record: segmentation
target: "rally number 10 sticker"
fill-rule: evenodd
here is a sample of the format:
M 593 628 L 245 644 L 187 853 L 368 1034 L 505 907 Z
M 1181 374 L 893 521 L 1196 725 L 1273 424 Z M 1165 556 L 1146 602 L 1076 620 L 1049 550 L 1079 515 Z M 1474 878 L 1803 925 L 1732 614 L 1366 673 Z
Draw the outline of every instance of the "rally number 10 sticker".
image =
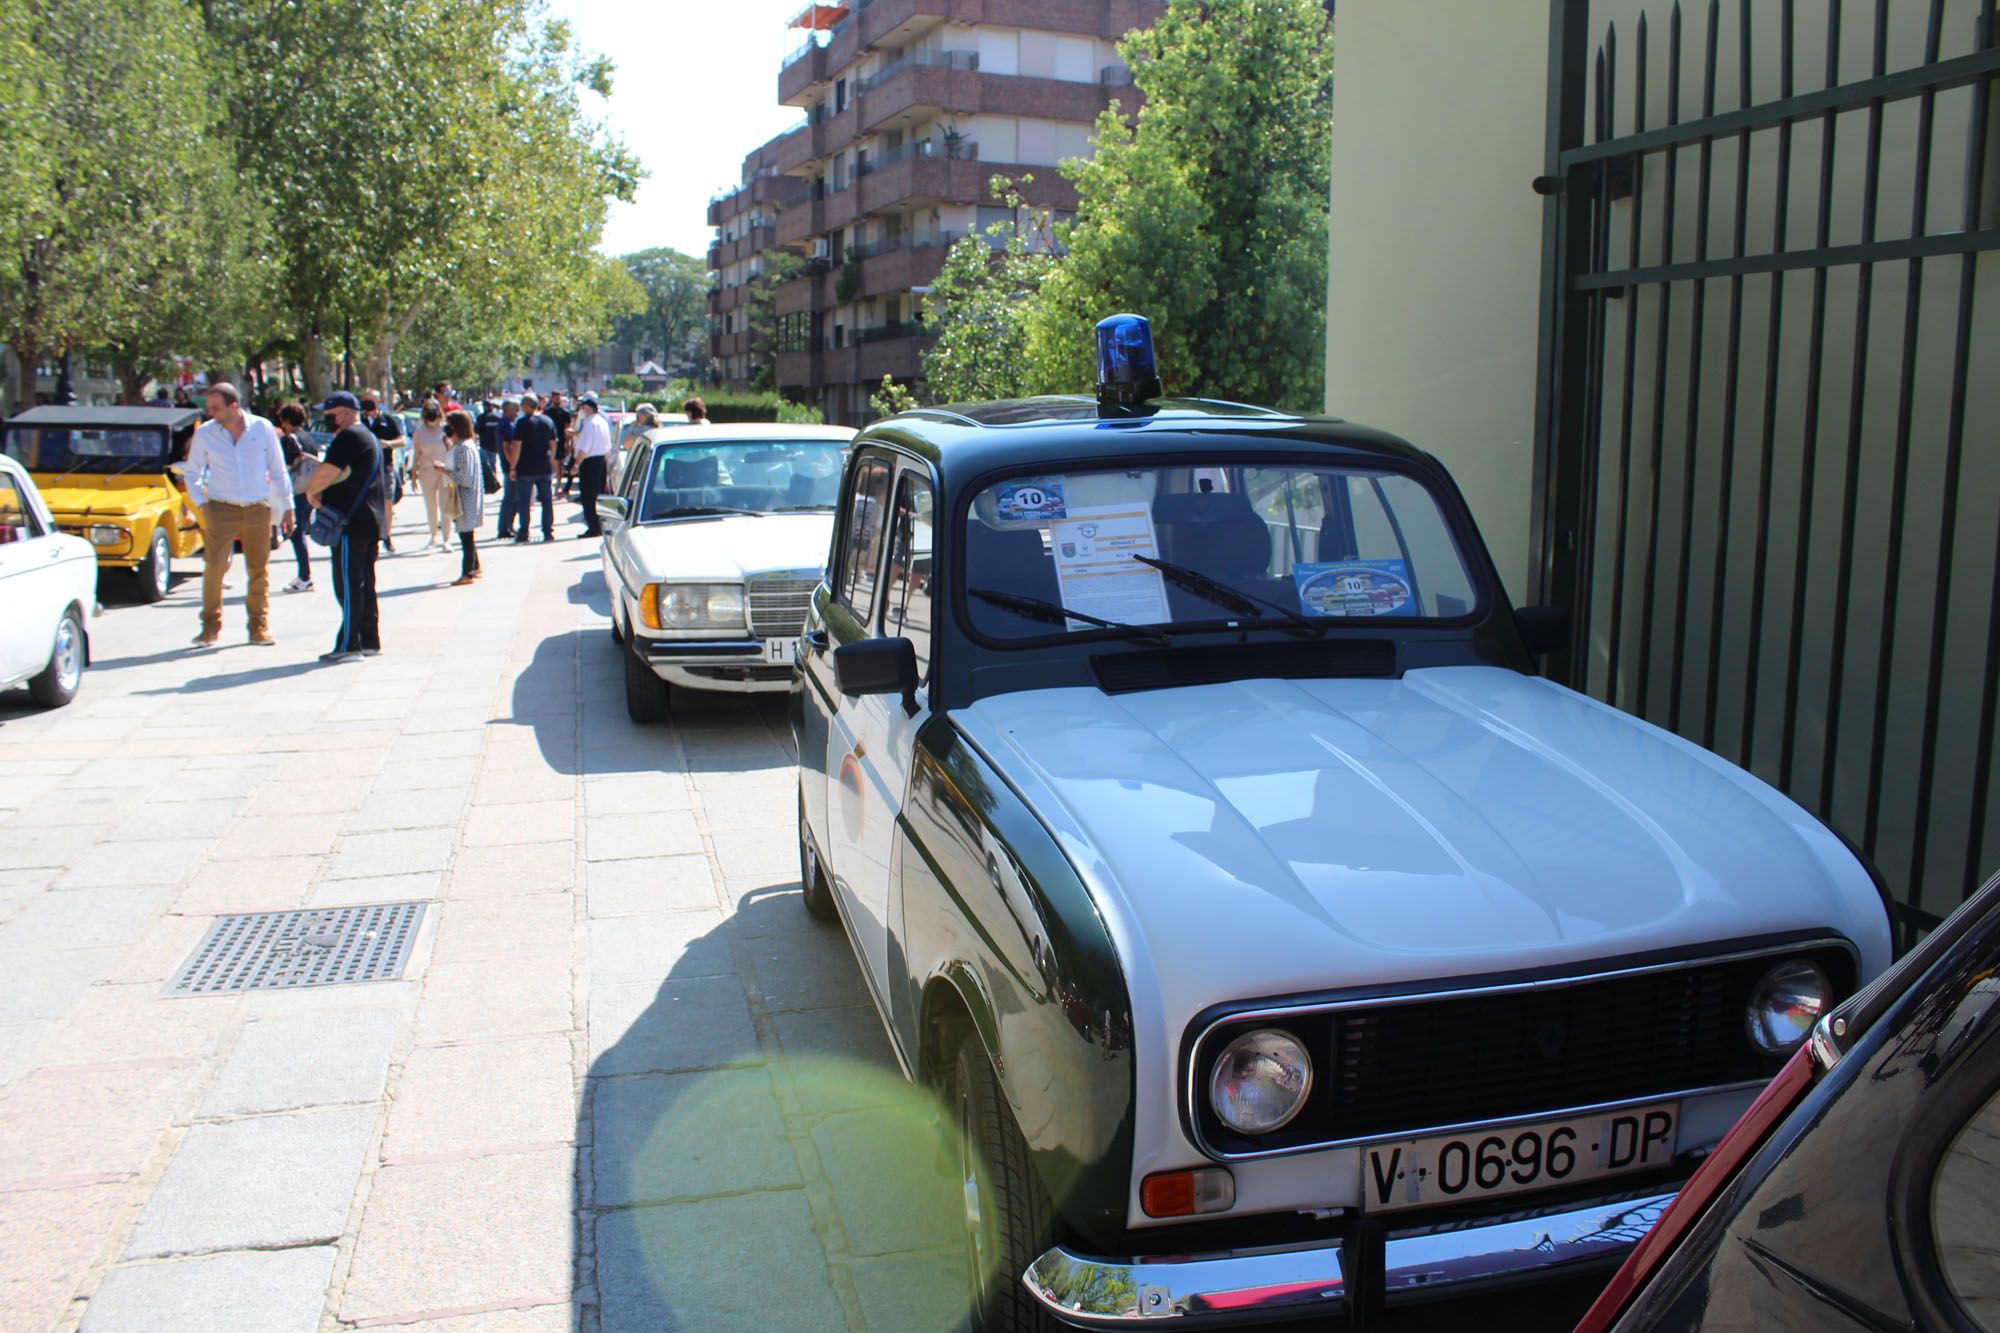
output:
M 1307 615 L 1325 617 L 1354 617 L 1415 615 L 1414 593 L 1403 560 L 1378 560 L 1295 565 L 1293 573 L 1302 608 Z

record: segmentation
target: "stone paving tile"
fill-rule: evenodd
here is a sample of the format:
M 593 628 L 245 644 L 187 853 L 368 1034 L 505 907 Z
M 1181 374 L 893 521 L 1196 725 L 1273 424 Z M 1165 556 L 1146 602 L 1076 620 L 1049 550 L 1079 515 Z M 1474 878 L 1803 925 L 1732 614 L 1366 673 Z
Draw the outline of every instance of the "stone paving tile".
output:
M 84 827 L 101 830 L 145 809 L 129 793 L 115 789 L 81 790 L 54 787 L 54 779 L 48 779 L 50 790 L 30 797 L 20 804 L 14 823 L 39 828 Z M 19 784 L 21 792 L 29 792 L 33 779 Z M 14 788 L 18 779 L 10 771 L 7 786 Z
M 346 820 L 346 832 L 385 831 L 426 828 L 457 828 L 463 820 L 467 803 L 463 788 L 383 788 L 381 784 Z
M 235 818 L 242 801 L 232 796 L 204 800 L 155 802 L 112 818 L 105 836 L 108 841 L 141 841 L 149 843 L 159 839 L 220 837 Z
M 191 769 L 178 775 L 172 791 L 176 799 L 185 800 L 211 796 L 246 797 L 257 791 L 277 765 L 274 761 L 269 765 L 243 764 L 236 767 L 195 770 Z
M 156 918 L 142 929 L 133 943 L 99 979 L 106 984 L 151 983 L 157 988 L 171 978 L 195 948 L 211 924 L 202 918 L 169 914 Z
M 156 839 L 145 844 L 143 856 L 134 856 L 131 843 L 102 843 L 77 857 L 51 887 L 57 890 L 97 887 L 125 887 L 135 885 L 179 885 L 201 862 L 214 840 L 199 837 L 195 839 Z
M 322 813 L 265 814 L 240 821 L 227 835 L 214 844 L 209 856 L 212 861 L 248 860 L 282 856 L 323 856 L 331 850 L 340 830 L 339 820 Z
M 591 1073 L 595 1076 L 704 1069 L 762 1059 L 741 982 L 734 976 L 684 979 L 670 977 L 660 984 L 593 985 L 590 998 Z
M 429 900 L 441 896 L 444 879 L 443 873 L 434 871 L 413 874 L 327 880 L 314 887 L 307 896 L 306 907 L 324 907 L 398 901 Z
M 472 802 L 475 806 L 508 805 L 526 802 L 573 800 L 577 793 L 577 778 L 569 774 L 520 770 L 496 770 L 479 778 L 472 794 Z
M 570 1065 L 571 1045 L 566 1033 L 413 1050 L 399 1072 L 382 1150 L 384 1161 L 570 1142 L 576 1134 L 576 1109 Z
M 783 1056 L 773 1061 L 773 1076 L 789 1088 L 793 1103 L 808 1117 L 898 1103 L 909 1095 L 909 1086 L 903 1078 L 874 1005 L 867 1004 L 850 1007 L 779 1012 L 770 1016 Z
M 953 1251 L 921 1257 L 884 1257 L 863 1259 L 848 1266 L 847 1273 L 855 1288 L 868 1328 L 884 1330 L 945 1330 L 963 1327 L 968 1317 L 969 1302 L 958 1254 Z
M 159 788 L 174 779 L 185 767 L 185 760 L 178 758 L 157 758 L 136 755 L 100 758 L 89 761 L 62 781 L 64 788 L 116 788 L 131 795 Z
M 292 1247 L 336 1240 L 342 1232 L 378 1116 L 375 1107 L 318 1110 L 192 1127 L 179 1147 L 140 1216 L 125 1254 L 132 1258 L 190 1254 L 235 1249 Z
M 8 920 L 39 894 L 60 873 L 54 868 L 0 870 L 0 923 Z
M 334 1104 L 368 1102 L 382 1097 L 401 1016 L 396 1011 L 360 1009 L 260 1019 L 246 1023 L 197 1111 L 203 1117 L 236 1116 Z M 180 1002 L 189 1005 L 211 1003 L 204 999 Z
M 456 858 L 444 892 L 448 898 L 485 898 L 571 892 L 576 882 L 576 852 L 571 841 L 555 843 L 460 850 Z
M 82 855 L 98 840 L 98 828 L 92 825 L 60 826 L 21 825 L 17 822 L 0 829 L 0 869 L 47 867 L 66 867 Z
M 654 773 L 630 777 L 586 778 L 583 783 L 586 814 L 593 818 L 617 815 L 649 815 L 664 811 L 689 809 L 693 800 L 686 778 L 677 773 Z
M 589 1097 L 594 1205 L 601 1207 L 650 1203 L 802 1184 L 796 1155 L 789 1142 L 769 1075 L 761 1066 L 694 1073 L 592 1079 Z
M 566 1300 L 572 1288 L 572 1227 L 573 1153 L 565 1147 L 453 1161 L 384 1166 L 373 1178 L 337 1314 L 344 1322 L 449 1311 L 502 1303 L 526 1305 Z
M 0 1327 L 10 1331 L 47 1330 L 59 1325 L 86 1269 L 109 1249 L 135 1194 L 136 1186 L 120 1183 L 67 1189 L 0 1192 L 0 1240 L 6 1240 L 6 1262 L 0 1264 Z M 33 1237 L 32 1243 L 19 1243 L 24 1237 Z
M 0 1089 L 4 1089 L 19 1074 L 31 1066 L 31 1055 L 54 1027 L 54 1020 L 45 1019 L 37 1021 L 0 1023 Z
M 743 943 L 753 969 L 752 987 L 768 1010 L 805 1009 L 856 1005 L 870 1002 L 853 953 L 842 936 L 828 932 L 811 934 L 793 933 L 753 937 Z
M 261 1333 L 313 1333 L 318 1329 L 338 1251 L 332 1245 L 269 1252 L 229 1254 L 112 1268 L 91 1299 L 81 1324 L 81 1333 L 180 1333 L 198 1329 L 257 1330 Z
M 113 947 L 0 952 L 0 1014 L 13 1021 L 61 1017 L 89 986 L 115 964 L 122 950 Z
M 724 916 L 719 912 L 660 913 L 593 920 L 587 925 L 592 986 L 659 981 L 670 974 L 677 978 L 734 975 L 736 968 Z
M 38 951 L 128 945 L 173 896 L 172 889 L 164 887 L 115 888 L 91 887 L 68 891 L 52 890 L 41 895 L 0 928 L 0 952 L 19 950 Z
M 593 861 L 699 853 L 704 850 L 700 832 L 691 814 L 668 811 L 639 817 L 622 815 L 588 818 L 584 821 L 586 858 Z
M 475 807 L 465 825 L 461 841 L 466 848 L 565 841 L 573 836 L 575 817 L 574 800 L 556 800 Z
M 666 912 L 712 912 L 719 905 L 710 865 L 705 855 L 668 856 L 587 863 L 584 872 L 589 914 L 593 917 L 611 917 Z
M 439 964 L 556 955 L 568 963 L 574 944 L 574 897 L 569 894 L 546 894 L 513 898 L 455 900 L 442 907 L 433 957 Z
M 365 789 L 363 783 L 342 781 L 321 783 L 293 779 L 273 781 L 264 785 L 243 803 L 241 814 L 246 821 L 270 817 L 317 817 L 337 824 L 340 815 L 357 807 L 363 799 Z
M 897 1106 L 836 1115 L 813 1125 L 810 1133 L 842 1220 L 851 1253 L 884 1254 L 925 1248 L 954 1233 L 963 1205 L 956 1183 L 937 1169 L 946 1148 L 944 1129 L 931 1123 L 932 1107 L 913 1088 Z
M 452 830 L 426 829 L 397 832 L 350 834 L 342 837 L 326 865 L 325 876 L 330 879 L 355 878 L 446 869 L 455 846 Z
M 460 1316 L 421 1320 L 391 1325 L 399 1333 L 572 1333 L 574 1311 L 568 1302 L 557 1302 L 520 1309 L 494 1310 Z
M 183 1122 L 197 1095 L 202 1073 L 199 1067 L 162 1060 L 109 1065 L 47 1066 L 22 1074 L 0 1099 L 0 1190 L 80 1177 L 131 1176 L 143 1171 L 169 1126 Z M 65 1132 L 52 1134 L 49 1127 L 60 1125 Z
M 207 916 L 238 913 L 288 910 L 301 906 L 322 861 L 312 856 L 276 856 L 243 861 L 210 863 L 198 868 L 173 902 L 172 911 L 180 915 Z
M 781 1190 L 663 1206 L 614 1210 L 596 1215 L 595 1226 L 599 1298 L 604 1330 L 722 1330 L 761 1333 L 779 1324 L 792 1329 L 830 1330 L 846 1327 L 846 1317 L 834 1293 L 804 1190 Z M 715 1244 L 717 1237 L 756 1237 L 755 1244 Z
M 569 1031 L 573 1026 L 570 963 L 566 955 L 511 960 L 504 969 L 486 962 L 433 965 L 427 972 L 417 1017 L 416 1042 L 422 1046 L 495 1037 Z
M 228 995 L 191 999 L 164 997 L 157 983 L 91 986 L 45 1042 L 38 1055 L 44 1062 L 70 1065 L 158 1059 L 203 1060 L 223 1049 L 241 1021 L 241 999 Z
M 462 792 L 469 789 L 477 777 L 478 763 L 476 746 L 470 755 L 434 758 L 421 756 L 405 759 L 395 759 L 385 765 L 375 780 L 378 790 L 403 791 L 441 790 Z M 422 740 L 437 740 L 437 737 L 423 737 Z

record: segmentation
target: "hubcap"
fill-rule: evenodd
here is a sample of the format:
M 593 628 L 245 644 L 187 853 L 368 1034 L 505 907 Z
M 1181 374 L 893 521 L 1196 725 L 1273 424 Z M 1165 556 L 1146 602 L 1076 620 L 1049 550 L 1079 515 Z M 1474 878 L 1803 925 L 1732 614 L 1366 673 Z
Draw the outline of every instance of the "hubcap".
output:
M 73 690 L 79 681 L 82 669 L 82 656 L 80 638 L 75 621 L 66 615 L 59 623 L 53 653 L 56 677 L 65 692 Z
M 169 556 L 167 544 L 162 534 L 156 533 L 152 546 L 149 562 L 149 579 L 158 587 L 164 590 L 168 582 L 169 574 Z
M 958 1151 L 961 1170 L 961 1185 L 965 1243 L 966 1273 L 971 1310 L 976 1313 L 982 1309 L 989 1266 L 976 1150 L 972 1145 L 969 1098 L 961 1091 L 958 1100 Z

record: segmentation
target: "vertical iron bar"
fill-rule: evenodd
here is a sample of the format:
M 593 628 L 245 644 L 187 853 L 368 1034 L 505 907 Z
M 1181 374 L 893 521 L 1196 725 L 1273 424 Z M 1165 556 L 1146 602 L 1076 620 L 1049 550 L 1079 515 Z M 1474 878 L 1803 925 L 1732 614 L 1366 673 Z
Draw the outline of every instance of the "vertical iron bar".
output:
M 1574 626 L 1583 627 L 1591 623 L 1598 550 L 1596 543 L 1604 440 L 1603 402 L 1606 352 L 1605 329 L 1610 293 L 1594 292 L 1590 294 L 1586 362 L 1585 432 L 1581 460 L 1583 471 L 1579 492 Z M 1608 244 L 1611 197 L 1608 165 L 1600 163 L 1592 178 L 1592 208 L 1586 267 L 1594 274 L 1608 266 Z M 1599 143 L 1609 137 L 1612 77 L 1605 49 L 1600 47 L 1595 59 L 1593 140 Z M 1574 666 L 1570 685 L 1590 693 L 1591 636 L 1580 627 L 1573 635 Z
M 1718 721 L 1721 650 L 1724 630 L 1736 429 L 1739 401 L 1742 311 L 1745 279 L 1741 274 L 1732 276 L 1730 286 L 1722 437 L 1720 445 L 1717 543 L 1710 593 L 1711 619 L 1706 669 L 1702 740 L 1704 748 L 1714 748 Z M 1740 259 L 1746 253 L 1748 212 L 1747 203 L 1752 134 L 1748 129 L 1740 133 L 1734 185 L 1736 209 L 1731 252 Z M 1752 96 L 1752 5 L 1749 0 L 1739 0 L 1739 106 L 1748 109 Z
M 1963 444 L 1977 254 L 1967 253 L 1961 261 L 1951 399 L 1942 490 L 1945 501 L 1939 529 L 1940 566 L 1935 585 L 1920 756 L 1914 805 L 1916 826 L 1907 900 L 1918 905 L 1922 900 L 1940 710 L 1939 705 L 1946 643 Z M 1967 170 L 1965 216 L 1967 228 L 1977 227 L 1984 188 L 1989 81 L 1976 84 L 1971 148 Z M 2000 665 L 1990 653 L 1986 662 L 1987 694 L 1982 708 L 1981 737 L 1973 793 L 1978 802 L 1970 821 L 1976 829 L 1982 827 L 1991 751 L 1995 682 L 2000 676 Z M 1993 0 L 1983 0 L 1979 30 L 1983 44 L 1993 41 Z
M 1976 744 L 1965 864 L 1970 877 L 1984 873 L 1987 825 L 1986 814 L 1994 757 L 1996 713 L 2000 713 L 2000 525 L 1996 525 L 1995 552 L 1988 567 L 1995 571 L 1988 622 L 1988 638 L 1984 660 L 1984 695 Z M 1989 112 L 1990 84 L 1982 79 L 1975 89 L 1973 161 L 1982 164 L 1986 152 L 1985 129 Z M 1989 49 L 2000 37 L 1995 28 L 1994 0 L 1984 0 L 1979 21 L 1979 49 Z M 1970 342 L 1965 330 L 1964 304 L 1969 293 L 1975 256 L 1967 255 L 1961 275 L 1961 331 L 1957 342 L 1960 355 Z M 1984 191 L 1983 171 L 1969 170 L 1972 187 L 1965 216 L 1972 220 L 1981 217 L 1981 201 L 1976 197 Z
M 1607 701 L 1624 707 L 1628 692 L 1620 688 L 1619 669 L 1622 644 L 1622 620 L 1629 532 L 1634 387 L 1636 380 L 1636 341 L 1641 289 L 1636 283 L 1626 288 L 1625 337 L 1617 522 L 1609 636 L 1607 642 Z M 1645 162 L 1643 153 L 1635 153 L 1631 159 L 1633 176 L 1626 267 L 1639 267 L 1641 255 Z M 1645 130 L 1648 22 L 1643 11 L 1639 16 L 1635 41 L 1634 110 L 1633 135 Z M 1615 31 L 1607 35 L 1607 48 L 1615 52 Z
M 1920 334 L 1923 258 L 1910 259 L 1897 404 L 1897 419 L 1889 497 L 1882 599 L 1882 627 L 1878 650 L 1870 745 L 1871 762 L 1861 846 L 1875 858 L 1880 825 L 1891 677 L 1896 639 L 1895 628 L 1905 534 L 1905 508 L 1916 378 L 1916 357 Z M 1935 95 L 1928 89 L 1920 97 L 1911 228 L 1913 238 L 1927 234 Z M 1943 0 L 1932 0 L 1926 33 L 1925 64 L 1936 63 L 1940 52 Z
M 1673 640 L 1670 645 L 1668 685 L 1668 730 L 1680 731 L 1692 548 L 1703 366 L 1703 343 L 1707 279 L 1696 279 L 1693 286 L 1688 374 L 1687 418 L 1683 444 L 1682 481 Z M 1698 149 L 1695 254 L 1696 262 L 1707 260 L 1713 149 L 1713 138 L 1703 135 Z M 1702 86 L 1702 117 L 1714 115 L 1719 21 L 1719 0 L 1709 0 Z
M 1754 511 L 1761 516 L 1756 528 L 1750 590 L 1749 638 L 1744 675 L 1744 701 L 1739 760 L 1748 768 L 1754 762 L 1756 704 L 1761 663 L 1770 531 L 1769 511 L 1775 450 L 1779 360 L 1782 331 L 1784 272 L 1771 272 L 1758 482 Z M 1792 125 L 1789 120 L 1778 126 L 1773 252 L 1786 251 L 1788 239 Z M 1795 0 L 1781 0 L 1780 96 L 1789 99 L 1794 92 Z
M 1635 713 L 1647 717 L 1658 566 L 1660 521 L 1672 283 L 1660 282 L 1651 429 L 1651 467 L 1649 483 L 1649 522 L 1643 575 Z M 1679 147 L 1670 145 L 1665 151 L 1660 264 L 1673 263 Z M 1676 0 L 1669 13 L 1666 126 L 1679 124 L 1681 8 Z
M 1820 777 L 1818 809 L 1826 818 L 1832 816 L 1843 703 L 1853 553 L 1868 368 L 1868 344 L 1872 315 L 1873 262 L 1858 265 L 1853 347 L 1849 392 L 1849 426 L 1844 469 L 1841 481 L 1841 520 L 1836 555 L 1825 730 Z M 1860 238 L 1863 245 L 1874 242 L 1877 226 L 1883 102 L 1876 98 L 1868 107 Z M 1876 78 L 1886 73 L 1888 0 L 1876 0 L 1871 72 Z
M 1811 516 L 1819 425 L 1828 269 L 1824 265 L 1814 268 L 1799 491 L 1797 506 L 1798 523 L 1786 668 L 1793 681 L 1785 693 L 1777 787 L 1789 794 L 1795 754 L 1801 661 L 1812 525 Z M 1829 246 L 1837 112 L 1827 111 L 1823 120 L 1815 248 L 1823 251 Z M 1837 87 L 1840 44 L 1840 0 L 1829 0 L 1825 88 Z

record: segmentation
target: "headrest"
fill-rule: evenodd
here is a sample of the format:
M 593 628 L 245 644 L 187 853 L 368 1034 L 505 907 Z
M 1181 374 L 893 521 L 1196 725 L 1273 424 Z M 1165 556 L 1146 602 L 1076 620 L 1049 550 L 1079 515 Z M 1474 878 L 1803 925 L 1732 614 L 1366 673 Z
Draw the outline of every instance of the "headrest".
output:
M 719 479 L 719 460 L 712 456 L 686 459 L 668 457 L 665 461 L 660 484 L 667 489 L 682 489 L 715 485 Z

